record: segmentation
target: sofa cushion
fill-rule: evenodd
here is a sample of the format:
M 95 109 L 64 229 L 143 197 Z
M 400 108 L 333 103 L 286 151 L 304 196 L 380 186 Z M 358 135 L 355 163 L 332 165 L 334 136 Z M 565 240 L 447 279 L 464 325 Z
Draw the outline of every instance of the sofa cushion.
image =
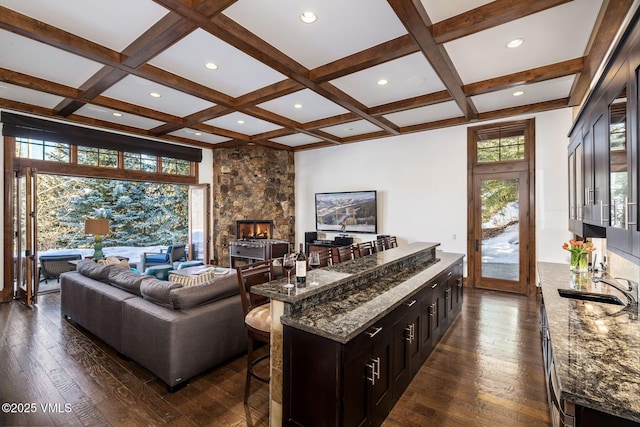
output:
M 85 259 L 78 262 L 77 267 L 77 271 L 84 276 L 103 282 L 107 283 L 109 280 L 109 274 L 111 270 L 112 266 L 98 264 L 94 261 L 89 259 Z
M 129 260 L 125 258 L 121 259 L 115 256 L 108 256 L 107 258 L 101 259 L 97 261 L 98 264 L 107 265 L 119 265 L 125 268 L 129 269 L 130 267 L 128 261 Z
M 150 276 L 146 276 L 146 280 L 143 280 L 140 286 L 140 290 L 143 298 L 161 306 L 174 309 L 174 307 L 171 295 L 171 290 L 182 287 L 182 285 L 172 282 L 159 280 Z
M 232 296 L 240 294 L 236 276 L 231 274 L 228 278 L 219 279 L 214 282 L 206 282 L 194 285 L 178 288 L 171 290 L 171 296 L 174 308 L 178 310 L 186 310 L 197 306 L 206 304 Z
M 138 296 L 142 296 L 140 288 L 143 281 L 151 279 L 151 276 L 142 276 L 131 271 L 130 270 L 119 265 L 113 265 L 109 274 L 109 284 L 120 289 L 130 292 Z

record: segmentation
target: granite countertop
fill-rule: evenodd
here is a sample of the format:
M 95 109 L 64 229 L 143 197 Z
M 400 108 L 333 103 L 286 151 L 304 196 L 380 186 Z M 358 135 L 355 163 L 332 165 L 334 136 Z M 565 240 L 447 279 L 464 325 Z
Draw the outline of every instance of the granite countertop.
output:
M 550 337 L 559 384 L 561 398 L 577 404 L 634 421 L 640 422 L 640 322 L 620 306 L 561 297 L 558 293 L 558 288 L 570 288 L 594 292 L 616 294 L 624 302 L 625 298 L 616 290 L 607 285 L 592 283 L 588 274 L 576 275 L 569 272 L 567 264 L 538 263 L 538 274 L 549 324 Z
M 437 262 L 417 265 L 379 278 L 366 287 L 314 305 L 289 316 L 285 315 L 281 319 L 282 323 L 292 327 L 310 332 L 341 343 L 346 343 L 398 306 L 407 298 L 421 290 L 426 283 L 445 270 L 464 256 L 460 254 L 445 253 L 437 251 Z
M 383 251 L 376 254 L 367 256 L 335 265 L 315 270 L 307 271 L 307 285 L 303 288 L 285 288 L 284 286 L 287 282 L 286 276 L 282 279 L 277 280 L 264 284 L 252 287 L 252 293 L 291 304 L 299 303 L 306 299 L 339 287 L 348 281 L 353 280 L 357 275 L 365 274 L 374 270 L 416 255 L 416 253 L 436 248 L 440 243 L 417 242 Z M 314 276 L 319 285 L 310 285 Z M 295 284 L 295 276 L 291 279 Z

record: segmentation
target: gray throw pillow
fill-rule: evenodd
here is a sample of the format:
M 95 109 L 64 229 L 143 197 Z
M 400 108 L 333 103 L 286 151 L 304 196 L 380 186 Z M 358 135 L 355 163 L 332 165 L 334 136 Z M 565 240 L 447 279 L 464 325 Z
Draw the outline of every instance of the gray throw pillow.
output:
M 170 293 L 172 289 L 176 289 L 182 287 L 180 284 L 168 281 L 162 281 L 152 277 L 148 276 L 147 280 L 143 280 L 140 286 L 140 290 L 143 298 L 159 305 L 170 308 L 174 308 Z
M 112 266 L 102 265 L 98 264 L 94 261 L 89 259 L 84 259 L 79 261 L 77 265 L 77 271 L 84 276 L 103 282 L 108 283 L 109 279 L 109 274 L 111 270 Z
M 109 276 L 109 283 L 113 286 L 134 294 L 138 296 L 142 296 L 140 288 L 143 281 L 151 279 L 151 276 L 142 276 L 133 272 L 128 269 L 116 264 L 112 266 Z
M 229 277 L 213 282 L 207 282 L 175 289 L 171 290 L 171 296 L 174 308 L 180 310 L 186 310 L 197 306 L 202 305 L 226 298 L 235 295 L 239 295 L 239 286 L 235 275 L 229 275 Z

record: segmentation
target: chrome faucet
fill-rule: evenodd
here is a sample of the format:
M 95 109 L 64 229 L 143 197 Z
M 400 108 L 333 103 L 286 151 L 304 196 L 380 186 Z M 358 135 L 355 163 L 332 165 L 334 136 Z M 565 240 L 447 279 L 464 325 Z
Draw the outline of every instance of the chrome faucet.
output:
M 595 283 L 602 282 L 618 290 L 625 295 L 630 305 L 633 304 L 638 305 L 638 284 L 633 282 L 626 278 L 614 277 L 614 279 L 619 280 L 624 280 L 626 283 L 626 288 L 622 285 L 613 281 L 607 279 L 603 277 L 598 277 L 594 276 L 590 279 Z M 604 272 L 603 276 L 606 274 Z

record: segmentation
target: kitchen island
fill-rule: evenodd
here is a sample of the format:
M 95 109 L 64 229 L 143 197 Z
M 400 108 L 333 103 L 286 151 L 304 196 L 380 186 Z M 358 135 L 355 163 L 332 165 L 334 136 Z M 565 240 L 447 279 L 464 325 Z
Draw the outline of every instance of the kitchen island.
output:
M 437 243 L 419 242 L 385 251 L 308 273 L 315 276 L 320 285 L 289 289 L 284 288 L 285 279 L 257 286 L 251 291 L 270 298 L 272 314 L 271 349 L 270 426 L 297 425 L 313 426 L 380 424 L 436 344 L 460 311 L 462 300 L 462 255 L 436 251 Z
M 549 397 L 552 410 L 552 419 L 565 421 L 567 425 L 584 426 L 627 426 L 640 424 L 640 324 L 636 307 L 626 308 L 620 305 L 561 297 L 557 289 L 569 289 L 617 296 L 626 304 L 626 297 L 606 284 L 592 282 L 589 274 L 572 274 L 566 264 L 538 263 L 538 275 L 543 301 L 541 312 L 542 318 L 543 347 Z

